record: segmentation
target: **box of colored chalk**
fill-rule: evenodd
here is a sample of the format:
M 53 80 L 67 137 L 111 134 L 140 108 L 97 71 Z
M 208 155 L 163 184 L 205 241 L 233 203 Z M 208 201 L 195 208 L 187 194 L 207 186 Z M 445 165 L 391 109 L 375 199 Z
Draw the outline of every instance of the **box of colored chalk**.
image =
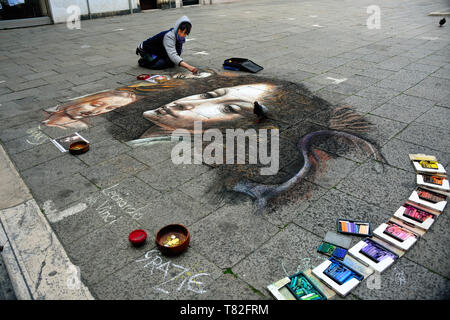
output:
M 446 174 L 446 171 L 442 164 L 438 163 L 439 162 L 427 161 L 413 161 L 413 164 L 415 169 L 417 173 L 434 174 Z
M 415 225 L 411 223 L 404 220 L 398 218 L 398 217 L 393 216 L 387 221 L 389 221 L 398 225 L 413 232 L 421 237 L 426 233 L 426 230 Z
M 289 277 L 290 281 L 286 286 L 291 293 L 295 296 L 297 300 L 305 301 L 312 300 L 327 300 L 327 298 L 303 272 L 299 272 Z
M 322 281 L 312 274 L 311 269 L 307 269 L 302 271 L 303 275 L 307 278 L 307 282 L 303 283 L 303 285 L 310 283 L 311 287 L 315 287 L 322 295 L 320 296 L 325 296 L 325 299 L 318 299 L 314 295 L 310 295 L 312 292 L 307 293 L 302 295 L 300 291 L 298 296 L 288 288 L 292 281 L 292 277 L 298 276 L 298 274 L 280 279 L 277 281 L 267 286 L 267 288 L 273 297 L 278 300 L 330 300 L 335 299 L 336 293 L 323 283 Z M 307 284 L 306 286 L 306 291 L 310 290 Z
M 371 224 L 368 222 L 359 221 L 344 219 L 337 219 L 337 230 L 339 233 L 358 236 L 367 237 L 371 237 L 372 235 L 372 231 Z
M 420 205 L 416 203 L 410 201 L 406 201 L 394 214 L 394 216 L 410 224 L 418 227 L 425 230 L 428 230 L 434 222 L 437 216 L 439 216 L 440 212 Z
M 383 223 L 374 230 L 375 236 L 391 244 L 396 247 L 406 251 L 410 249 L 412 245 L 414 245 L 419 238 L 421 234 L 418 234 L 403 226 L 398 224 L 391 220 L 390 220 L 385 223 Z
M 267 286 L 267 288 L 273 297 L 278 300 L 296 300 L 296 297 L 287 289 L 287 285 L 292 281 L 289 277 L 285 277 Z
M 347 253 L 348 248 L 350 248 L 351 242 L 351 238 L 337 233 L 332 231 L 328 231 L 325 236 L 324 240 L 322 242 L 319 246 L 317 251 L 326 255 L 334 257 L 338 259 L 343 259 Z
M 409 157 L 416 171 L 416 172 L 420 173 L 437 174 L 446 174 L 445 168 L 444 168 L 442 164 L 438 163 L 437 158 L 433 156 L 429 155 L 421 154 L 409 154 Z
M 317 250 L 317 252 L 322 253 L 328 256 L 331 256 L 337 259 L 343 259 L 347 253 L 348 250 L 327 242 L 322 242 L 319 246 Z
M 331 258 L 323 262 L 312 270 L 312 273 L 321 280 L 328 286 L 341 296 L 344 297 L 360 283 L 364 278 L 364 276 L 350 267 L 346 264 L 333 258 Z
M 425 186 L 421 185 L 423 186 L 418 186 L 421 188 L 426 190 L 431 191 L 438 194 L 448 197 L 450 197 L 450 191 L 443 190 L 432 188 Z
M 402 255 L 403 255 L 404 251 L 395 248 L 386 242 L 377 239 L 377 240 L 370 238 L 366 238 L 356 244 L 356 245 L 349 249 L 349 253 L 353 256 L 358 260 L 372 268 L 376 271 L 380 273 L 387 269 L 390 266 Z
M 314 284 L 316 288 L 322 292 L 325 296 L 327 300 L 332 300 L 336 298 L 336 292 L 335 292 L 321 281 L 321 280 L 314 275 L 313 276 L 312 271 L 311 269 L 307 269 L 302 271 L 305 276 Z
M 425 188 L 417 187 L 412 193 L 408 200 L 423 206 L 442 212 L 445 208 L 447 202 L 446 200 L 447 196 L 441 194 Z
M 423 186 L 428 187 L 434 189 L 446 191 L 450 191 L 450 186 L 449 182 L 447 178 L 443 176 L 437 175 L 417 174 L 416 178 L 416 182 L 419 186 Z

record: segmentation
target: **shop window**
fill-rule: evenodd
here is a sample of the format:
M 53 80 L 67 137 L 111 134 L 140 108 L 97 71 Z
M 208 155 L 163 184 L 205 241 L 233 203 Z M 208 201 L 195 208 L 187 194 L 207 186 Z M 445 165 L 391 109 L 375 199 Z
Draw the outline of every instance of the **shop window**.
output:
M 41 17 L 48 16 L 47 6 L 45 0 L 0 0 L 0 20 L 6 20 L 21 19 Z

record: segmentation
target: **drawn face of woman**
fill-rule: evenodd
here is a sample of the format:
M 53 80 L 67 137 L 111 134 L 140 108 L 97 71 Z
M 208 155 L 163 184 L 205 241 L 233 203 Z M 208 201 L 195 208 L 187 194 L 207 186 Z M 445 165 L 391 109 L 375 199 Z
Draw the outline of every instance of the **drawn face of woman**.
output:
M 248 117 L 253 114 L 254 102 L 262 99 L 267 92 L 274 89 L 273 85 L 261 83 L 260 84 L 242 85 L 233 87 L 221 88 L 206 93 L 189 96 L 172 102 L 154 110 L 144 112 L 144 117 L 156 124 L 165 127 L 174 128 L 184 128 L 189 129 L 194 127 L 194 121 L 202 121 L 203 127 L 218 127 L 225 126 L 244 117 Z
M 108 112 L 117 108 L 124 106 L 133 102 L 136 100 L 134 93 L 128 92 L 115 92 L 108 95 L 99 95 L 96 97 L 95 95 L 90 99 L 81 103 L 70 106 L 66 108 L 65 113 L 74 119 L 80 119 L 97 115 Z

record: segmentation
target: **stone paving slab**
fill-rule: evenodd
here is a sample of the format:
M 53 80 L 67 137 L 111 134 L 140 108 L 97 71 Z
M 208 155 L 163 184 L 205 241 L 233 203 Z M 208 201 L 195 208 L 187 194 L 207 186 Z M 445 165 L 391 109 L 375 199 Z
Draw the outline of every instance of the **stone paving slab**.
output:
M 364 221 L 369 221 L 374 227 L 386 221 L 389 217 L 391 213 L 387 210 L 371 204 L 367 203 L 365 199 L 360 200 L 351 195 L 333 189 L 325 195 L 311 204 L 308 209 L 301 213 L 294 219 L 294 223 L 307 230 L 309 230 L 320 237 L 324 237 L 327 231 L 336 230 L 338 218 L 346 218 L 351 220 Z M 352 236 L 352 240 L 355 245 L 359 237 Z
M 149 167 L 125 154 L 121 154 L 121 155 L 92 166 L 81 171 L 80 174 L 87 178 L 87 179 L 98 187 L 103 188 L 119 183 L 124 179 L 148 168 Z
M 155 236 L 158 230 L 168 224 L 181 224 L 189 227 L 215 211 L 217 207 L 210 204 L 206 204 L 195 201 L 190 197 L 179 191 L 174 190 L 163 194 L 163 196 L 153 203 L 142 215 L 138 222 Z
M 283 227 L 291 222 L 304 212 L 314 200 L 318 199 L 326 193 L 327 189 L 321 187 L 315 184 L 305 181 L 295 186 L 294 190 L 292 190 L 292 194 L 297 194 L 301 195 L 300 198 L 291 195 L 281 196 L 274 200 L 272 204 L 268 206 L 267 210 L 261 214 L 261 217 L 279 227 Z
M 407 95 L 408 94 L 415 96 L 421 97 L 432 100 L 439 100 L 447 96 L 450 92 L 450 80 L 446 79 L 432 77 L 428 77 L 415 86 L 405 91 Z
M 277 232 L 277 228 L 261 218 L 255 217 L 253 213 L 254 209 L 251 201 L 245 203 L 222 207 L 213 214 L 198 222 L 191 227 L 192 233 L 197 235 L 191 242 L 201 253 L 223 269 L 231 267 L 244 258 L 263 243 L 270 239 L 271 236 Z M 214 235 L 211 240 L 211 234 Z
M 211 196 L 213 196 L 212 192 L 215 190 L 215 186 L 214 182 L 221 178 L 216 170 L 210 170 L 203 173 L 199 176 L 186 182 L 178 187 L 178 190 L 190 196 L 197 201 L 204 203 L 207 203 L 211 201 Z
M 267 285 L 289 274 L 315 266 L 325 258 L 315 251 L 325 233 L 334 229 L 337 216 L 371 221 L 375 226 L 387 220 L 415 188 L 415 176 L 408 153 L 434 153 L 449 171 L 449 53 L 450 36 L 426 13 L 441 10 L 446 1 L 411 0 L 407 4 L 383 0 L 379 4 L 382 9 L 382 29 L 369 30 L 366 26 L 368 0 L 344 3 L 325 0 L 320 5 L 309 1 L 249 0 L 226 5 L 201 6 L 82 21 L 82 30 L 67 30 L 65 24 L 1 31 L 0 66 L 0 140 L 71 260 L 79 266 L 82 279 L 97 299 L 271 299 Z M 149 71 L 138 66 L 134 49 L 139 42 L 167 27 L 182 14 L 188 14 L 195 25 L 182 56 L 197 67 L 221 69 L 223 59 L 233 56 L 248 57 L 265 68 L 255 76 L 284 80 L 303 85 L 300 95 L 307 89 L 333 106 L 347 105 L 374 124 L 370 132 L 361 135 L 381 150 L 383 166 L 359 147 L 349 146 L 341 139 L 320 140 L 312 146 L 315 153 L 326 159 L 315 175 L 309 175 L 289 193 L 277 198 L 264 212 L 256 213 L 255 206 L 245 195 L 221 197 L 213 184 L 221 179 L 220 170 L 202 165 L 176 167 L 169 161 L 171 148 L 168 144 L 133 147 L 125 143 L 140 135 L 149 123 L 140 113 L 172 101 L 164 92 L 154 96 L 155 101 L 137 104 L 131 109 L 123 108 L 89 119 L 89 128 L 77 131 L 91 142 L 92 151 L 76 158 L 59 152 L 49 141 L 75 131 L 43 126 L 43 110 L 79 96 L 131 84 L 138 74 Z M 448 299 L 449 281 L 445 226 L 448 221 L 448 207 L 431 229 L 399 262 L 382 274 L 381 289 L 370 289 L 367 283 L 361 284 L 347 299 Z M 313 110 L 305 106 L 294 125 L 288 116 L 277 119 L 286 153 L 281 155 L 279 176 L 267 179 L 267 183 L 279 183 L 301 170 L 302 160 L 296 146 L 300 136 L 329 126 L 330 111 L 323 108 Z M 178 258 L 161 257 L 151 241 L 159 228 L 170 223 L 181 223 L 189 227 L 192 237 L 189 249 Z M 126 236 L 134 228 L 143 228 L 149 232 L 149 242 L 139 249 L 130 246 Z M 179 94 L 193 94 L 187 88 Z
M 21 172 L 23 178 L 27 184 L 33 186 L 29 189 L 33 190 L 40 185 L 51 184 L 55 180 L 70 176 L 75 173 L 77 173 L 81 170 L 87 166 L 84 163 L 68 154 L 62 156 L 51 160 L 44 163 L 28 169 Z
M 27 144 L 33 148 L 31 148 L 22 152 L 11 154 L 11 157 L 15 163 L 17 170 L 22 171 L 28 169 L 51 160 L 55 159 L 64 155 L 65 154 L 58 150 L 52 142 L 47 142 L 36 146 L 34 146 L 28 143 Z M 22 139 L 19 143 L 19 147 L 23 144 L 21 142 L 25 140 L 26 143 L 26 139 Z M 10 146 L 14 146 L 11 143 Z
M 29 136 L 31 131 L 38 130 L 40 123 L 38 122 L 29 122 L 27 123 L 2 130 L 0 137 L 1 141 L 6 142 L 21 137 L 27 137 Z
M 436 220 L 432 229 L 423 236 L 411 250 L 406 253 L 405 257 L 430 270 L 432 270 L 436 273 L 448 279 L 449 277 L 449 271 L 446 267 L 446 261 L 448 261 L 449 256 L 449 252 L 448 248 L 445 244 L 449 236 L 445 226 L 449 221 L 449 209 L 447 207 Z
M 371 111 L 382 105 L 385 102 L 378 100 L 372 99 L 355 95 L 351 95 L 353 96 L 348 97 L 342 101 L 343 104 L 352 106 L 353 109 L 357 111 L 362 113 L 366 113 Z
M 30 200 L 32 197 L 25 183 L 21 180 L 19 175 L 15 169 L 13 163 L 11 162 L 4 149 L 0 145 L 0 174 L 2 178 L 2 184 L 0 184 L 0 198 L 1 204 L 0 209 L 4 209 L 18 205 L 25 201 Z
M 209 294 L 202 297 L 206 300 L 266 300 L 270 299 L 268 294 L 265 295 L 239 279 L 237 280 L 235 275 L 225 274 L 220 277 L 214 281 L 214 285 L 209 288 Z
M 14 290 L 9 280 L 9 276 L 5 267 L 2 256 L 0 254 L 0 300 L 17 300 Z
M 113 224 L 120 217 L 124 216 L 134 220 L 140 217 L 140 212 L 144 211 L 161 197 L 160 193 L 135 177 L 130 177 L 121 181 L 120 183 L 87 195 L 84 199 L 69 205 L 70 208 L 80 203 L 84 204 L 82 212 L 68 216 L 62 220 L 53 222 L 52 226 L 61 236 L 61 241 L 66 245 L 84 236 L 109 223 Z
M 100 250 L 96 252 L 90 252 L 89 259 L 84 259 L 79 265 L 82 277 L 86 284 L 90 287 L 102 282 L 110 275 L 122 269 L 144 255 L 148 251 L 155 248 L 153 242 L 148 242 L 140 247 L 134 248 L 126 238 L 120 237 L 120 241 L 113 241 L 113 245 L 108 248 L 108 250 Z
M 267 285 L 276 281 L 284 277 L 317 265 L 328 258 L 324 255 L 317 253 L 317 248 L 321 242 L 321 238 L 305 229 L 299 227 L 293 224 L 291 224 L 284 229 L 279 230 L 279 232 L 262 246 L 256 250 L 244 260 L 232 268 L 233 272 L 240 278 L 249 283 L 254 287 L 268 295 Z
M 93 286 L 98 298 L 111 300 L 118 299 L 147 299 L 168 300 L 181 299 L 185 300 L 198 299 L 203 299 L 203 295 L 210 287 L 214 287 L 215 281 L 224 273 L 214 265 L 193 250 L 187 250 L 182 255 L 169 259 L 161 255 L 157 249 L 153 248 L 124 268 L 111 275 L 99 285 Z M 125 287 L 132 287 L 136 290 L 120 290 Z
M 426 108 L 430 109 L 435 103 L 434 101 L 421 98 L 412 96 L 406 94 L 402 94 L 397 96 L 390 100 L 389 99 L 389 103 L 403 107 L 408 108 L 415 110 L 417 108 Z
M 425 299 L 437 300 L 448 299 L 449 295 L 449 284 L 448 280 L 434 273 L 419 265 L 412 262 L 408 259 L 401 257 L 397 263 L 381 274 L 380 289 L 369 289 L 362 285 L 358 286 L 352 293 L 362 299 L 373 300 L 420 300 Z
M 425 154 L 432 154 L 436 156 L 439 162 L 445 166 L 449 163 L 450 159 L 450 154 L 446 152 L 437 151 L 424 146 L 420 146 L 416 144 L 404 141 L 394 138 L 384 145 L 381 150 L 385 161 L 391 166 L 415 173 L 415 170 L 409 159 L 409 154 L 416 153 L 418 149 Z
M 363 97 L 371 99 L 376 101 L 381 104 L 382 103 L 386 102 L 391 99 L 398 95 L 403 91 L 389 88 L 384 88 L 376 86 L 372 86 L 370 87 L 362 90 L 357 93 L 357 95 Z
M 24 152 L 33 148 L 37 145 L 43 144 L 44 143 L 48 141 L 48 137 L 42 134 L 43 135 L 39 135 L 39 141 L 32 141 L 32 142 L 37 144 L 33 144 L 29 142 L 28 137 L 22 137 L 8 141 L 8 142 L 4 143 L 4 147 L 8 152 L 8 154 L 13 158 L 15 154 Z
M 389 210 L 388 212 L 393 214 L 396 210 L 409 196 L 416 185 L 415 174 L 394 168 L 388 165 L 382 165 L 381 163 L 373 161 L 368 161 L 351 174 L 337 186 L 337 189 L 373 204 Z
M 174 189 L 201 174 L 205 173 L 212 169 L 209 167 L 204 165 L 186 164 L 175 164 L 171 161 L 165 161 L 151 166 L 151 168 L 141 172 L 137 176 L 144 181 L 156 189 L 162 191 L 169 191 Z
M 36 186 L 41 186 L 38 188 L 34 188 L 33 195 L 36 201 L 45 208 L 45 204 L 47 204 L 54 210 L 64 210 L 72 203 L 87 197 L 98 190 L 97 187 L 83 176 L 79 174 L 74 174 L 69 176 L 49 181 L 50 182 L 45 183 L 34 180 L 28 184 L 32 186 L 36 183 Z
M 407 123 L 411 123 L 422 115 L 429 110 L 429 107 L 417 107 L 413 109 L 392 104 L 389 102 L 384 104 L 376 109 L 370 112 L 371 114 L 402 122 Z
M 449 152 L 450 148 L 450 143 L 447 138 L 449 132 L 448 127 L 440 128 L 419 123 L 412 123 L 399 134 L 398 133 L 397 138 L 404 141 L 413 143 L 440 151 L 445 152 Z
M 93 299 L 89 289 L 80 282 L 76 283 L 80 279 L 74 278 L 74 288 L 67 286 L 68 281 L 72 281 L 68 272 L 73 265 L 67 256 L 65 251 L 55 234 L 51 232 L 50 227 L 46 222 L 34 200 L 30 200 L 25 203 L 18 206 L 0 211 L 0 216 L 2 224 L 10 240 L 10 245 L 16 255 L 17 259 L 31 295 L 35 299 L 45 300 L 68 299 L 86 300 Z M 27 233 L 22 231 L 27 229 Z
M 371 124 L 371 129 L 367 134 L 363 134 L 371 141 L 374 142 L 378 146 L 382 146 L 391 139 L 403 130 L 406 126 L 405 124 L 395 120 L 385 119 L 387 118 L 376 117 L 372 115 L 367 115 L 366 118 Z
M 423 123 L 440 128 L 446 128 L 448 124 L 450 121 L 450 110 L 447 108 L 443 108 L 436 106 L 435 107 L 429 110 L 424 114 L 419 117 L 416 122 L 421 123 Z
M 102 254 L 101 251 L 111 251 L 105 248 L 116 248 L 119 243 L 132 231 L 139 228 L 139 226 L 136 222 L 132 221 L 126 216 L 122 216 L 113 221 L 115 223 L 108 223 L 100 228 L 92 231 L 78 239 L 72 242 L 66 246 L 72 260 L 77 264 L 86 264 L 92 259 Z

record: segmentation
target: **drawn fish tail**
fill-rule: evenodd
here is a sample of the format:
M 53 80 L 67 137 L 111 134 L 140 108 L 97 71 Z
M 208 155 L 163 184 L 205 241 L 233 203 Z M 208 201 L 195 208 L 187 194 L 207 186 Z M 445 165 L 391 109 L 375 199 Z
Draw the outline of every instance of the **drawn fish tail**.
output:
M 255 200 L 257 207 L 257 212 L 261 212 L 270 200 L 288 189 L 303 179 L 310 169 L 312 165 L 310 159 L 311 156 L 320 164 L 320 160 L 311 150 L 311 145 L 313 140 L 319 137 L 339 137 L 347 139 L 355 143 L 362 145 L 364 149 L 373 155 L 378 160 L 382 159 L 377 149 L 369 142 L 359 137 L 349 133 L 330 130 L 322 130 L 314 132 L 308 134 L 301 139 L 298 144 L 299 151 L 301 152 L 304 159 L 304 164 L 299 172 L 282 184 L 276 185 L 268 185 L 260 184 L 246 180 L 242 180 L 235 185 L 233 189 L 234 191 L 246 194 Z

